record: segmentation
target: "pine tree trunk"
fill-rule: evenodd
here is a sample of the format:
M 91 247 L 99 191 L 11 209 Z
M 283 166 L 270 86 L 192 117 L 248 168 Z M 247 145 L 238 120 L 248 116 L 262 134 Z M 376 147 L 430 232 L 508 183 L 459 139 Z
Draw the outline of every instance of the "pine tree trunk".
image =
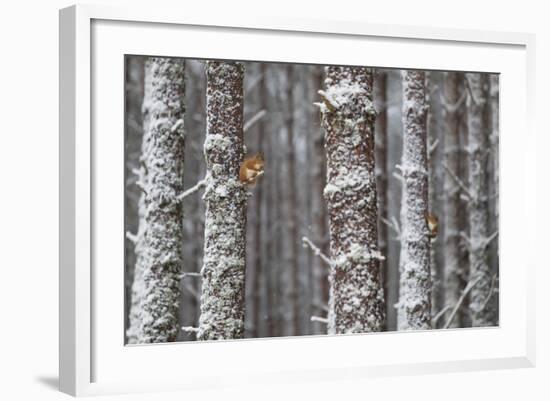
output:
M 445 129 L 446 133 L 445 142 L 444 162 L 449 171 L 445 174 L 444 183 L 445 206 L 446 205 L 444 238 L 445 248 L 445 305 L 450 308 L 446 315 L 448 320 L 452 312 L 452 308 L 457 304 L 463 289 L 461 262 L 460 237 L 461 228 L 460 223 L 461 203 L 460 199 L 461 191 L 453 176 L 460 177 L 460 118 L 459 109 L 454 107 L 462 96 L 460 82 L 463 78 L 462 73 L 448 72 L 445 76 L 445 89 L 444 98 L 448 106 L 445 110 Z M 462 327 L 461 314 L 456 314 L 449 327 Z
M 470 170 L 469 174 L 470 210 L 470 282 L 477 282 L 470 292 L 470 309 L 473 327 L 496 325 L 497 315 L 495 298 L 491 291 L 491 283 L 492 279 L 491 270 L 488 262 L 487 245 L 489 216 L 487 194 L 487 179 L 488 157 L 490 128 L 489 123 L 489 78 L 487 74 L 468 73 L 467 77 L 470 86 L 471 94 L 468 98 L 468 123 Z
M 444 261 L 443 236 L 438 234 L 444 232 L 444 206 L 441 201 L 443 190 L 443 178 L 444 170 L 442 166 L 443 160 L 442 153 L 445 137 L 443 127 L 443 108 L 441 102 L 442 95 L 443 77 L 442 72 L 432 71 L 426 73 L 426 86 L 429 109 L 427 123 L 427 136 L 429 176 L 429 213 L 438 218 L 438 231 L 431 240 L 430 253 L 430 266 L 432 286 L 432 295 L 431 300 L 432 316 L 437 315 L 443 308 L 444 295 L 443 274 Z
M 143 273 L 145 257 L 144 241 L 146 225 L 145 218 L 145 192 L 141 191 L 138 202 L 138 226 L 137 233 L 134 244 L 134 250 L 135 260 L 129 315 L 129 324 L 127 332 L 128 344 L 138 344 L 138 332 L 141 322 L 141 303 L 143 296 Z M 145 165 L 149 139 L 149 122 L 151 98 L 151 81 L 152 76 L 148 64 L 144 63 L 143 69 L 144 73 L 143 78 L 143 90 L 142 121 L 143 135 L 142 133 L 141 155 L 139 161 L 140 167 L 138 170 L 138 181 L 142 187 L 146 187 L 147 177 Z
M 403 113 L 404 139 L 403 156 L 401 169 L 404 180 L 403 197 L 401 212 L 401 239 L 402 243 L 400 265 L 400 290 L 398 308 L 398 330 L 431 329 L 431 288 L 430 265 L 430 242 L 425 216 L 428 206 L 428 178 L 426 136 L 426 126 L 427 112 L 425 86 L 425 74 L 421 71 L 408 70 L 403 72 Z
M 243 84 L 244 67 L 238 63 L 209 61 L 206 68 L 207 80 L 207 131 L 204 149 L 207 167 L 207 183 L 203 198 L 206 204 L 204 258 L 202 277 L 201 314 L 199 324 L 198 339 L 205 340 L 242 338 L 244 334 L 244 296 L 245 274 L 247 189 L 240 183 L 238 176 L 241 163 L 243 159 Z
M 136 343 L 153 343 L 174 341 L 179 331 L 178 316 L 179 287 L 182 263 L 181 251 L 183 214 L 181 204 L 176 197 L 182 192 L 183 185 L 184 133 L 183 127 L 184 105 L 184 61 L 164 58 L 149 58 L 147 62 L 148 83 L 144 101 L 145 118 L 147 131 L 144 135 L 144 166 L 142 170 L 146 172 L 146 181 L 141 183 L 144 188 L 144 201 L 140 208 L 144 214 L 145 229 L 138 234 L 142 239 L 143 252 L 140 271 L 142 287 L 135 290 L 143 295 L 138 298 L 139 304 L 133 326 Z
M 378 249 L 376 180 L 374 154 L 374 126 L 375 112 L 372 100 L 373 78 L 371 70 L 360 67 L 327 67 L 325 84 L 326 88 L 322 95 L 323 101 L 320 105 L 323 126 L 326 132 L 327 182 L 324 191 L 329 217 L 331 259 L 333 263 L 330 274 L 330 289 L 328 334 L 361 333 L 382 330 L 385 316 L 383 288 L 380 278 L 380 261 L 382 257 Z

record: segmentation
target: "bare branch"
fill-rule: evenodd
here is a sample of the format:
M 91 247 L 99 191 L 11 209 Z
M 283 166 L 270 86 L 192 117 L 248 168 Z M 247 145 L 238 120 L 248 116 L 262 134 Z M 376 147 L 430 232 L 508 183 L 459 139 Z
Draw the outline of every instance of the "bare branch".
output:
M 390 221 L 387 219 L 383 217 L 380 217 L 380 220 L 390 228 L 396 233 L 396 239 L 399 239 L 401 236 L 401 230 L 397 221 L 393 215 L 392 217 L 392 221 Z
M 126 238 L 132 242 L 132 243 L 136 244 L 138 240 L 138 235 L 136 234 L 134 234 L 129 231 L 127 231 L 126 234 Z
M 472 90 L 471 85 L 470 79 L 468 75 L 469 74 L 465 74 L 466 86 L 471 99 L 475 105 L 479 105 L 480 104 L 480 100 L 477 98 L 475 96 Z
M 317 316 L 311 316 L 310 320 L 313 322 L 318 322 L 326 324 L 328 324 L 328 319 L 326 318 L 321 317 Z
M 144 183 L 141 179 L 137 180 L 135 184 L 140 190 L 146 194 L 147 194 L 147 191 L 145 183 Z
M 171 131 L 173 133 L 177 131 L 180 127 L 184 125 L 184 120 L 182 119 L 178 119 L 174 125 L 172 126 Z
M 403 186 L 404 182 L 404 177 L 399 173 L 395 172 L 394 171 L 392 175 L 395 177 L 393 178 L 396 178 Z
M 198 328 L 190 326 L 183 326 L 182 325 L 181 330 L 188 333 L 196 333 L 200 330 Z
M 489 293 L 481 306 L 476 312 L 478 313 L 484 310 L 492 296 L 495 289 L 495 284 L 497 280 L 497 276 L 498 275 L 494 274 L 491 280 L 491 284 L 490 286 Z
M 198 191 L 204 187 L 206 186 L 207 182 L 206 177 L 198 182 L 192 187 L 188 189 L 179 195 L 177 196 L 177 200 L 182 200 L 188 196 Z
M 183 282 L 183 288 L 189 292 L 189 293 L 196 301 L 200 302 L 200 296 L 194 288 L 187 282 Z
M 243 128 L 243 133 L 247 132 L 254 124 L 262 119 L 267 113 L 265 109 L 263 109 L 258 112 L 252 117 L 244 123 Z
M 185 272 L 181 274 L 181 277 L 182 279 L 186 277 L 197 277 L 202 278 L 202 275 L 200 273 L 196 272 Z
M 244 89 L 245 92 L 248 92 L 254 89 L 264 78 L 263 74 L 259 74 L 256 78 L 250 81 L 249 83 Z
M 453 173 L 450 169 L 446 163 L 442 163 L 443 166 L 445 170 L 449 175 L 467 196 L 469 201 L 470 200 L 474 198 L 473 197 L 470 192 L 468 188 L 462 181 L 462 180 Z
M 318 302 L 313 302 L 312 305 L 313 306 L 318 308 L 328 313 L 329 310 L 328 305 Z
M 487 247 L 488 247 L 493 240 L 498 236 L 499 232 L 498 230 L 496 231 L 488 237 L 485 240 L 484 246 Z
M 453 320 L 457 312 L 464 300 L 467 295 L 471 290 L 472 288 L 476 286 L 479 281 L 481 280 L 482 276 L 479 276 L 477 279 L 472 282 L 469 282 L 467 286 L 464 289 L 460 297 L 454 307 L 448 319 L 443 327 L 443 329 L 447 329 L 449 327 Z
M 428 145 L 427 154 L 428 152 L 428 157 L 432 157 L 431 156 L 433 152 L 437 147 L 439 143 L 439 139 L 434 140 L 432 143 Z
M 435 326 L 435 325 L 440 318 L 446 313 L 446 311 L 450 309 L 452 307 L 449 305 L 447 305 L 436 314 L 432 319 L 432 325 Z
M 329 257 L 328 257 L 322 252 L 320 248 L 313 244 L 306 236 L 302 237 L 303 246 L 305 247 L 309 247 L 313 252 L 316 256 L 320 257 L 325 263 L 328 267 L 332 267 L 332 262 Z
M 440 94 L 440 99 L 441 103 L 445 110 L 449 113 L 455 113 L 462 105 L 465 101 L 467 97 L 468 92 L 464 90 L 460 98 L 453 104 L 448 103 L 442 94 Z

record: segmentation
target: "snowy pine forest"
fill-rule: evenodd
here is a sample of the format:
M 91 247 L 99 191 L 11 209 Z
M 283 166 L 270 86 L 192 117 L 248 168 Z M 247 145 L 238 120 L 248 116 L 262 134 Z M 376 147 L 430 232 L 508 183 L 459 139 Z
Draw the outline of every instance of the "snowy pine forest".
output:
M 486 73 L 403 70 L 374 68 L 125 56 L 125 257 L 126 343 L 133 344 L 186 341 L 498 326 L 499 322 L 498 159 L 499 75 Z

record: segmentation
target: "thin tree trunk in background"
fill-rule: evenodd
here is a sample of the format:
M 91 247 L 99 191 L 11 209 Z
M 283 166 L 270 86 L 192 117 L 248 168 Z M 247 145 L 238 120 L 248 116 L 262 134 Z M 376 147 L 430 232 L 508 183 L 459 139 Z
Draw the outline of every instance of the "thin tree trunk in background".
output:
M 442 202 L 444 171 L 442 167 L 443 159 L 443 151 L 445 138 L 443 126 L 443 108 L 441 102 L 442 96 L 443 76 L 441 72 L 433 71 L 426 73 L 426 86 L 429 108 L 427 124 L 428 146 L 429 186 L 429 213 L 438 219 L 438 227 L 431 240 L 430 255 L 430 266 L 432 286 L 432 316 L 436 315 L 444 308 L 444 262 L 443 235 L 438 233 L 444 233 L 445 215 L 444 206 Z M 443 322 L 442 318 L 439 323 Z
M 239 63 L 209 61 L 206 66 L 207 84 L 207 131 L 204 149 L 207 167 L 207 183 L 203 198 L 206 204 L 204 262 L 202 273 L 201 313 L 197 337 L 201 340 L 228 339 L 242 338 L 244 334 L 244 303 L 246 236 L 246 218 L 247 190 L 239 181 L 239 169 L 243 159 L 243 83 L 244 67 Z
M 324 190 L 329 216 L 331 257 L 332 265 L 330 276 L 331 289 L 328 329 L 329 334 L 360 333 L 382 330 L 385 316 L 383 286 L 380 280 L 380 261 L 382 257 L 378 249 L 376 183 L 374 153 L 374 126 L 375 112 L 373 104 L 373 78 L 371 70 L 360 67 L 327 67 L 323 101 L 320 105 L 323 126 L 326 132 L 327 174 L 327 184 Z
M 324 254 L 328 254 L 328 228 L 326 204 L 323 199 L 323 192 L 326 180 L 326 158 L 324 148 L 324 130 L 319 123 L 312 128 L 310 141 L 312 149 L 311 154 L 311 163 L 308 170 L 310 174 L 311 185 L 312 235 L 313 242 L 322 250 Z M 312 301 L 314 308 L 314 316 L 325 316 L 328 305 L 328 275 L 329 269 L 317 256 L 312 260 L 313 280 L 313 292 Z M 323 68 L 316 65 L 313 69 L 313 83 L 311 91 L 310 98 L 315 99 L 319 98 L 318 91 L 321 89 L 323 80 Z M 326 334 L 328 328 L 325 324 L 318 322 L 313 322 L 313 334 Z M 312 121 L 318 121 L 319 112 L 316 107 L 313 111 Z
M 386 70 L 388 78 L 387 85 L 387 112 L 388 118 L 387 125 L 388 137 L 387 155 L 389 168 L 388 173 L 388 213 L 391 221 L 397 221 L 400 217 L 400 213 L 403 185 L 400 173 L 395 167 L 401 163 L 403 140 L 402 107 L 402 82 L 400 70 Z M 388 252 L 386 262 L 386 273 L 388 278 L 387 311 L 386 323 L 387 329 L 392 331 L 397 330 L 397 312 L 396 305 L 399 299 L 399 257 L 401 246 L 400 234 L 393 228 L 389 233 L 387 248 Z
M 491 124 L 492 172 L 493 174 L 489 193 L 491 197 L 492 212 L 491 217 L 491 232 L 495 232 L 499 231 L 499 206 L 499 139 L 499 75 L 495 74 L 490 74 Z M 492 274 L 499 278 L 499 243 L 498 238 L 490 243 L 489 250 Z M 494 303 L 497 309 L 495 325 L 499 323 L 498 313 L 499 297 L 499 292 L 496 290 Z
M 471 92 L 468 98 L 468 119 L 470 170 L 469 176 L 470 208 L 470 234 L 469 238 L 470 258 L 470 282 L 477 282 L 470 292 L 470 310 L 472 318 L 472 326 L 477 327 L 495 325 L 497 320 L 497 311 L 491 283 L 492 279 L 491 269 L 488 262 L 487 248 L 489 216 L 487 194 L 487 176 L 490 127 L 489 122 L 490 115 L 489 100 L 489 78 L 488 74 L 468 73 L 467 77 Z
M 290 277 L 289 295 L 291 302 L 292 316 L 292 324 L 289 328 L 288 335 L 295 335 L 299 334 L 300 323 L 299 319 L 300 315 L 300 306 L 298 302 L 298 291 L 300 267 L 298 263 L 298 247 L 301 242 L 298 233 L 298 203 L 297 196 L 299 191 L 296 185 L 297 176 L 295 155 L 294 151 L 295 147 L 295 120 L 294 116 L 295 108 L 293 93 L 294 88 L 293 85 L 293 65 L 287 65 L 285 69 L 286 83 L 286 90 L 285 99 L 287 104 L 283 115 L 285 116 L 287 151 L 287 177 L 288 181 L 287 192 L 288 196 L 287 225 L 287 229 L 289 233 L 290 245 L 290 265 L 285 267 L 290 269 L 291 274 Z
M 457 304 L 463 289 L 462 271 L 460 263 L 461 256 L 460 239 L 461 190 L 453 176 L 460 177 L 460 108 L 454 107 L 463 95 L 461 83 L 463 74 L 455 72 L 446 72 L 445 77 L 444 98 L 448 106 L 445 110 L 445 129 L 446 133 L 445 140 L 444 162 L 449 171 L 445 174 L 444 183 L 445 206 L 446 206 L 444 235 L 445 251 L 445 300 L 444 304 L 450 308 L 446 315 L 445 321 L 451 316 L 453 306 Z M 457 313 L 449 327 L 462 327 L 461 314 Z
M 295 154 L 296 164 L 295 168 L 297 182 L 296 186 L 298 237 L 294 239 L 297 241 L 298 263 L 298 314 L 299 320 L 298 335 L 312 335 L 313 322 L 310 321 L 314 307 L 312 302 L 314 282 L 312 266 L 314 255 L 302 246 L 302 236 L 309 237 L 312 225 L 313 212 L 311 207 L 312 197 L 310 174 L 312 159 L 312 146 L 311 135 L 313 111 L 315 107 L 311 96 L 312 78 L 312 66 L 300 65 L 295 65 L 292 83 L 294 88 L 293 95 L 293 102 L 295 106 Z M 309 188 L 303 191 L 302 188 Z
M 281 265 L 280 261 L 281 257 L 281 208 L 280 195 L 281 163 L 279 155 L 280 142 L 276 115 L 277 111 L 276 95 L 278 90 L 275 66 L 267 64 L 262 68 L 265 79 L 264 89 L 267 115 L 265 121 L 265 132 L 267 145 L 265 150 L 266 164 L 265 174 L 262 179 L 267 183 L 266 213 L 268 218 L 264 238 L 268 238 L 266 269 L 267 306 L 266 321 L 268 336 L 272 337 L 279 336 L 281 331 L 280 300 L 279 288 Z
M 469 231 L 470 207 L 467 195 L 461 192 L 460 199 L 460 210 L 458 214 L 458 223 L 461 234 L 460 242 L 459 273 L 460 287 L 463 288 L 467 287 L 470 271 L 470 263 L 469 246 L 467 238 Z M 469 155 L 468 151 L 469 147 L 468 118 L 468 108 L 465 101 L 458 110 L 460 140 L 459 161 L 460 174 L 459 178 L 466 186 L 469 181 L 469 174 L 470 170 L 469 161 Z M 470 292 L 465 297 L 458 311 L 459 319 L 463 327 L 471 327 L 471 319 L 469 307 Z M 459 85 L 459 89 L 461 93 L 468 91 L 465 75 L 462 73 Z
M 206 117 L 205 110 L 205 80 L 203 63 L 192 60 L 186 60 L 186 107 L 185 120 L 186 141 L 184 179 L 187 188 L 193 187 L 196 183 L 204 178 L 205 170 L 202 146 L 204 142 Z M 184 273 L 199 273 L 202 266 L 202 262 L 204 227 L 204 204 L 201 198 L 202 190 L 184 199 L 183 206 L 185 213 L 183 228 L 184 235 L 182 250 L 183 259 L 185 263 L 183 267 Z M 200 277 L 193 275 L 184 275 L 180 284 L 181 292 L 179 312 L 180 326 L 197 327 L 200 313 Z M 180 330 L 177 341 L 187 341 L 196 339 L 196 333 Z
M 403 203 L 401 209 L 401 235 L 400 288 L 398 312 L 398 330 L 431 329 L 431 288 L 430 265 L 430 243 L 425 215 L 428 207 L 428 174 L 426 140 L 426 126 L 427 112 L 425 82 L 425 73 L 421 71 L 408 70 L 402 72 L 403 80 L 403 113 L 404 139 L 403 156 L 401 170 L 404 181 Z
M 184 61 L 179 59 L 157 58 L 149 58 L 147 70 L 150 75 L 150 90 L 146 91 L 145 108 L 150 115 L 144 120 L 149 119 L 144 162 L 147 179 L 144 186 L 145 198 L 145 209 L 144 256 L 142 274 L 143 285 L 139 313 L 139 324 L 136 331 L 136 343 L 153 343 L 174 341 L 178 333 L 178 304 L 180 292 L 179 286 L 182 262 L 181 252 L 183 215 L 181 203 L 177 198 L 183 189 L 184 132 L 183 128 L 185 83 L 184 79 Z
M 144 240 L 146 227 L 145 216 L 145 193 L 141 190 L 138 202 L 138 228 L 134 243 L 134 270 L 130 301 L 128 329 L 127 330 L 127 340 L 129 344 L 134 344 L 138 343 L 138 331 L 141 324 L 141 314 L 140 309 L 143 296 L 143 273 L 145 257 Z M 141 154 L 139 160 L 139 166 L 137 179 L 141 186 L 146 186 L 147 181 L 147 177 L 145 165 L 145 153 L 148 148 L 149 136 L 149 124 L 151 93 L 151 74 L 147 65 L 143 64 L 143 85 L 142 120 L 142 127 L 143 131 L 142 135 Z
M 258 310 L 260 306 L 261 276 L 261 243 L 262 239 L 261 232 L 261 203 L 263 179 L 250 191 L 252 195 L 248 202 L 247 213 L 247 233 L 249 233 L 247 241 L 246 263 L 245 314 L 245 338 L 251 338 L 257 337 L 259 327 Z M 244 118 L 245 125 L 254 118 L 261 109 L 261 103 L 259 91 L 261 87 L 261 76 L 259 63 L 246 63 L 245 67 L 246 73 L 244 77 Z M 244 142 L 248 145 L 247 150 L 248 155 L 261 151 L 261 135 L 258 130 L 261 124 L 261 120 L 249 126 L 244 133 Z
M 375 157 L 377 185 L 378 205 L 378 241 L 381 254 L 386 258 L 388 254 L 388 228 L 386 223 L 388 220 L 388 198 L 387 194 L 388 188 L 387 159 L 387 137 L 388 133 L 387 126 L 387 74 L 382 70 L 375 70 L 374 77 L 374 99 L 377 112 L 377 116 L 375 124 Z M 386 310 L 386 315 L 390 313 L 389 309 L 394 307 L 388 303 L 389 284 L 386 259 L 380 261 L 380 270 L 382 274 L 382 283 L 384 283 L 384 291 Z

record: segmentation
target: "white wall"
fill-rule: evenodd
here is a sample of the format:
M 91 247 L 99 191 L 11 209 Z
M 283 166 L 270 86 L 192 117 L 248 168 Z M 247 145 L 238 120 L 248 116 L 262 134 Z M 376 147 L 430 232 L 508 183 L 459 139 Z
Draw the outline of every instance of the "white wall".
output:
M 57 374 L 57 331 L 58 135 L 58 35 L 57 9 L 72 2 L 59 0 L 2 1 L 1 11 L 0 114 L 0 373 L 0 393 L 3 399 L 60 399 L 65 397 L 54 390 Z M 542 283 L 550 280 L 544 253 L 547 234 L 541 227 L 549 224 L 548 211 L 542 205 L 549 204 L 546 175 L 549 157 L 539 159 L 538 232 L 525 232 L 538 242 L 537 290 L 538 366 L 533 369 L 377 379 L 361 382 L 338 382 L 296 385 L 292 387 L 255 388 L 201 393 L 127 396 L 133 400 L 200 398 L 204 400 L 235 399 L 317 399 L 388 398 L 464 400 L 469 399 L 547 399 L 550 393 L 546 381 L 550 376 L 548 292 L 543 292 Z M 227 13 L 240 13 L 261 8 L 263 13 L 334 19 L 365 19 L 371 22 L 530 32 L 537 33 L 537 116 L 548 115 L 548 101 L 541 88 L 550 89 L 548 76 L 550 72 L 548 15 L 542 1 L 505 2 L 499 1 L 461 0 L 453 2 L 425 1 L 374 1 L 341 0 L 335 1 L 235 1 L 220 1 Z M 549 148 L 548 129 L 538 117 L 538 152 Z M 186 6 L 186 1 L 157 1 L 149 1 L 157 7 L 162 3 Z M 215 1 L 193 1 L 200 5 L 213 7 Z M 132 3 L 128 1 L 96 1 L 100 3 Z

